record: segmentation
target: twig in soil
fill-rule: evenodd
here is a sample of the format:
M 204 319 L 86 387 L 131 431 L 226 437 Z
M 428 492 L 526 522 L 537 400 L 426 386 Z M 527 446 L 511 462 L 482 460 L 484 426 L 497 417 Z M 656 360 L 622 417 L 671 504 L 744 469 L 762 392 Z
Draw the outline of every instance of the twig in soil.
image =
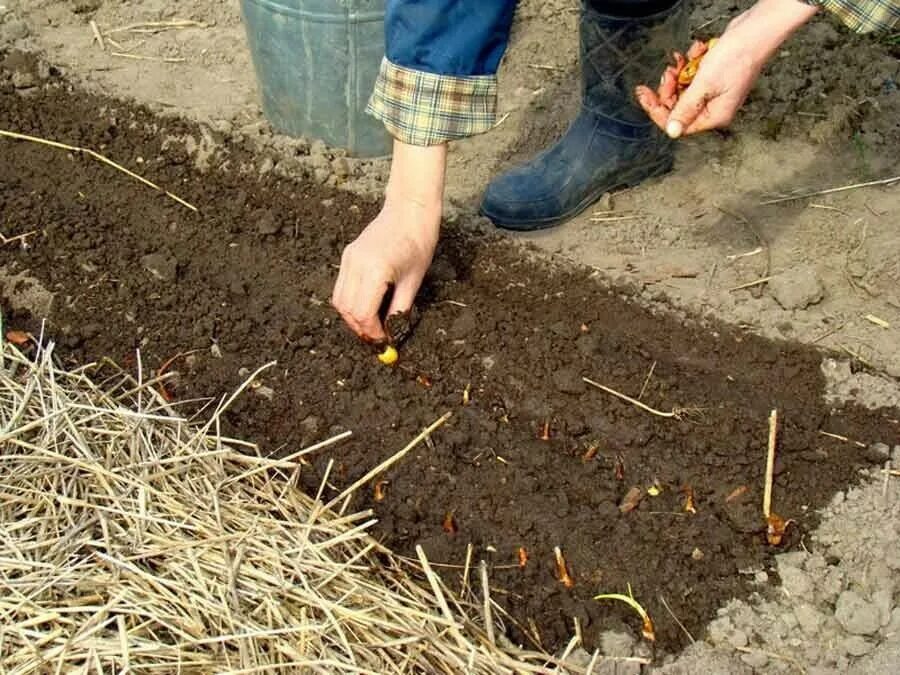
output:
M 558 72 L 562 72 L 566 70 L 564 66 L 560 66 L 548 64 L 527 64 L 531 68 L 541 70 L 545 70 Z
M 851 443 L 859 447 L 864 448 L 868 446 L 866 444 L 859 441 L 853 440 L 845 436 L 840 435 L 820 430 L 819 429 L 819 434 L 824 436 Z
M 634 220 L 644 218 L 645 216 L 641 214 L 637 214 L 633 215 L 596 215 L 590 218 L 590 222 L 618 222 L 628 220 Z
M 866 359 L 862 357 L 861 352 L 861 348 L 858 348 L 856 352 L 852 351 L 850 348 L 843 344 L 839 344 L 838 346 L 851 357 L 867 367 L 874 370 L 875 368 L 873 364 Z
M 762 252 L 763 252 L 764 248 L 760 246 L 752 250 L 738 254 L 726 255 L 726 261 L 733 262 L 739 259 L 750 257 L 757 255 Z
M 474 548 L 473 544 L 470 541 L 467 545 L 465 562 L 462 576 L 460 594 L 460 598 L 465 598 L 469 588 L 469 578 L 470 574 L 472 557 Z
M 819 342 L 824 339 L 836 333 L 846 327 L 849 322 L 845 321 L 840 324 L 826 331 L 820 335 L 810 341 L 810 344 L 814 344 Z
M 771 506 L 772 488 L 774 469 L 774 459 L 777 437 L 778 416 L 777 409 L 773 409 L 770 414 L 769 419 L 769 430 L 767 447 L 766 464 L 763 504 L 763 512 L 764 518 L 769 519 L 771 515 Z
M 871 323 L 884 329 L 888 329 L 892 326 L 889 322 L 875 315 L 871 314 L 867 314 L 862 317 Z
M 900 477 L 900 470 L 888 468 L 882 469 L 882 473 L 883 472 L 890 476 L 895 477 Z
M 327 510 L 331 509 L 342 500 L 351 495 L 361 486 L 369 482 L 371 479 L 380 474 L 401 459 L 442 425 L 452 416 L 452 412 L 447 412 L 423 431 L 404 448 L 377 466 L 340 493 L 340 494 L 323 507 Z M 343 516 L 344 509 L 340 512 Z
M 654 361 L 644 381 L 640 391 L 637 397 L 638 401 L 642 398 L 651 379 L 658 361 Z
M 107 49 L 106 48 L 103 37 L 95 21 L 91 19 L 90 23 L 90 27 L 93 34 L 93 38 L 97 43 L 102 52 Z
M 483 593 L 483 610 L 485 627 L 489 644 L 496 645 L 494 630 L 490 592 L 488 577 L 487 565 L 486 561 L 481 560 L 479 566 L 480 576 Z
M 698 412 L 698 408 L 685 408 L 675 407 L 670 412 L 657 410 L 645 404 L 640 401 L 592 380 L 586 377 L 582 377 L 584 382 L 602 390 L 657 416 L 667 418 L 672 418 L 680 420 L 691 413 Z
M 448 631 L 456 640 L 461 647 L 465 647 L 465 641 L 459 631 L 459 625 L 456 620 L 448 605 L 440 583 L 436 575 L 430 566 L 423 548 L 420 544 L 416 544 L 416 550 L 417 556 L 439 607 L 448 623 Z
M 770 205 L 821 195 L 831 194 L 839 192 L 868 187 L 887 185 L 900 181 L 900 175 L 894 177 L 848 185 L 804 193 L 798 195 L 785 197 L 764 201 L 759 203 L 760 206 Z
M 669 614 L 676 623 L 685 634 L 693 645 L 696 641 L 692 635 L 674 613 L 662 595 L 658 595 L 659 599 Z
M 884 505 L 887 506 L 889 499 L 889 485 L 891 474 L 891 469 L 892 463 L 890 459 L 885 462 L 883 471 L 884 475 L 882 497 Z
M 759 279 L 736 286 L 729 289 L 729 292 L 734 292 L 740 290 L 746 289 L 766 283 L 774 277 L 771 274 L 770 276 L 766 276 Z
M 198 212 L 198 208 L 145 178 L 137 174 L 108 158 L 90 149 L 19 133 L 4 130 L 0 130 L 0 137 L 6 137 L 12 139 L 26 141 L 77 153 L 82 153 L 108 165 L 155 190 L 163 193 L 170 198 L 194 212 Z
M 33 230 L 28 232 L 13 236 L 14 237 L 7 237 L 0 233 L 0 244 L 5 245 L 19 241 L 25 244 L 25 239 L 30 236 L 36 234 L 39 230 Z
M 146 55 L 136 54 L 128 52 L 110 52 L 111 56 L 135 60 L 150 61 L 168 63 L 184 63 L 187 59 L 180 57 L 162 57 Z
M 112 34 L 124 32 L 151 32 L 155 33 L 167 30 L 174 30 L 188 28 L 208 28 L 207 24 L 192 20 L 171 20 L 166 21 L 142 22 L 114 28 L 105 32 L 108 34 Z

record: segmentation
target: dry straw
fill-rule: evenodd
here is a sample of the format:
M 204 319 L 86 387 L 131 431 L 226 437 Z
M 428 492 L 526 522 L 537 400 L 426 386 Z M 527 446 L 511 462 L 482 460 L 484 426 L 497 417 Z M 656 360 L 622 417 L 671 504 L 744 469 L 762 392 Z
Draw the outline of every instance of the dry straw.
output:
M 153 386 L 106 363 L 69 372 L 55 366 L 50 345 L 31 360 L 9 343 L 0 347 L 0 671 L 6 674 L 115 672 L 146 673 L 585 673 L 584 668 L 560 665 L 546 654 L 521 650 L 498 639 L 481 622 L 481 602 L 463 602 L 442 583 L 419 550 L 421 565 L 411 565 L 385 551 L 368 533 L 372 512 L 339 515 L 299 490 L 300 461 L 266 459 L 247 443 L 217 436 L 219 416 L 233 396 L 201 428 L 178 416 Z

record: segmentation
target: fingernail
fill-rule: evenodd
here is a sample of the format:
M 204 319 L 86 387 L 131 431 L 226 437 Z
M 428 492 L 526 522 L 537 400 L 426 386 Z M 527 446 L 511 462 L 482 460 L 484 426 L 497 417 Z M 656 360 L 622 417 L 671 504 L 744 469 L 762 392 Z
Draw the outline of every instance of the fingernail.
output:
M 683 131 L 683 127 L 682 123 L 676 120 L 670 120 L 667 124 L 666 128 L 666 132 L 670 138 L 675 139 L 679 138 Z

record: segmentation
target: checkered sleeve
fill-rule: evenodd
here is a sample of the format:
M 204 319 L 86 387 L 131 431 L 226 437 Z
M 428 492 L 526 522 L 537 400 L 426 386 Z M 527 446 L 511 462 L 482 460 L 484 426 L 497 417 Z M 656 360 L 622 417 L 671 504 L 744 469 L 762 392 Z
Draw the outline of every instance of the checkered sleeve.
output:
M 896 0 L 805 0 L 809 4 L 822 7 L 834 15 L 849 28 L 857 33 L 880 32 L 887 32 L 897 27 L 900 22 L 900 1 Z
M 422 146 L 434 145 L 483 133 L 494 127 L 496 116 L 497 80 L 495 75 L 464 76 L 436 74 L 399 66 L 384 58 L 367 109 L 368 113 L 381 120 L 394 137 L 408 144 Z

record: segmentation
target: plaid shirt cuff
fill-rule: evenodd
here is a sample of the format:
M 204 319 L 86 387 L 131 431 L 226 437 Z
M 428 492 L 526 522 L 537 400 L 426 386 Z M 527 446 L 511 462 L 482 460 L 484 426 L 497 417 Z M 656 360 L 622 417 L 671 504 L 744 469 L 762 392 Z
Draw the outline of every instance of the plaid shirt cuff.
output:
M 810 4 L 822 7 L 834 15 L 849 28 L 857 33 L 878 32 L 886 32 L 897 26 L 900 21 L 900 4 L 895 0 L 805 0 Z
M 383 122 L 390 133 L 404 143 L 420 146 L 430 146 L 483 133 L 491 129 L 496 121 L 497 81 L 496 75 L 462 76 L 440 75 L 399 66 L 384 58 L 366 111 Z

